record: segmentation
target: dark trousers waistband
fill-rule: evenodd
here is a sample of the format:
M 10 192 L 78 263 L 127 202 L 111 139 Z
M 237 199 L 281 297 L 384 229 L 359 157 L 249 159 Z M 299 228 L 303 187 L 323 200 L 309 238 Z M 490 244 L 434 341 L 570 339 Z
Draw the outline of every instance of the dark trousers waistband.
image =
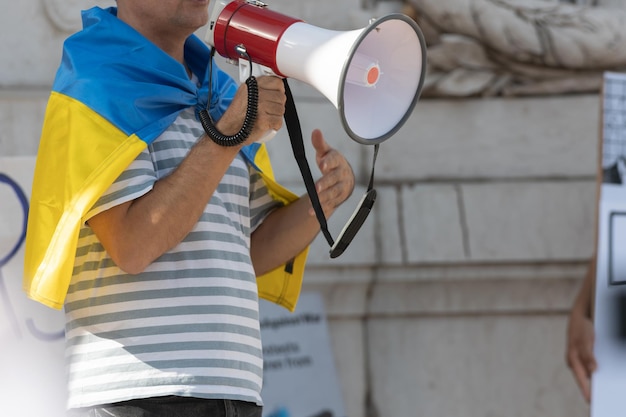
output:
M 262 407 L 250 402 L 233 400 L 211 399 L 204 399 L 191 397 L 169 396 L 130 400 L 122 402 L 72 410 L 68 411 L 68 417 L 262 417 Z

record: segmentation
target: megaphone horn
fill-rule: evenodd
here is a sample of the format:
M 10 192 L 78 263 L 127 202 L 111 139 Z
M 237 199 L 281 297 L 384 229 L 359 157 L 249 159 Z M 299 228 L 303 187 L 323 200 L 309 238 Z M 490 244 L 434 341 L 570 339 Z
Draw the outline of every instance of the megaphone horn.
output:
M 241 61 L 240 49 L 243 44 L 250 61 L 264 68 L 264 73 L 300 80 L 317 89 L 338 109 L 344 129 L 351 138 L 362 144 L 376 144 L 388 139 L 402 126 L 412 111 L 419 97 L 424 80 L 426 65 L 426 47 L 423 34 L 414 20 L 402 14 L 392 14 L 376 19 L 363 29 L 348 31 L 334 31 L 310 25 L 301 20 L 269 10 L 265 4 L 255 0 L 250 1 L 236 0 L 228 2 L 219 0 L 212 11 L 205 41 L 215 48 L 216 52 L 228 59 Z

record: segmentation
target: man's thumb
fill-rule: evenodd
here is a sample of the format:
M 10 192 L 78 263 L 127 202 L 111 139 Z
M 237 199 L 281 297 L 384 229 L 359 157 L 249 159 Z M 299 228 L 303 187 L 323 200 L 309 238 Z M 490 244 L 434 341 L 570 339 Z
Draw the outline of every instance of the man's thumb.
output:
M 328 152 L 331 148 L 324 138 L 323 135 L 319 129 L 315 129 L 312 133 L 311 137 L 311 141 L 313 146 L 316 150 L 317 156 L 321 156 Z

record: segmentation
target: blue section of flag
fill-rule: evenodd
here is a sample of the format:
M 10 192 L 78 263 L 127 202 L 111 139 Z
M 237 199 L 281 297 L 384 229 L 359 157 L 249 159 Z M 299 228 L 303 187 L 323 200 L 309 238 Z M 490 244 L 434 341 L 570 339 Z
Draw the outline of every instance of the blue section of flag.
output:
M 67 39 L 64 45 L 63 58 L 52 89 L 78 100 L 105 118 L 129 136 L 135 134 L 146 143 L 151 143 L 172 123 L 183 109 L 194 106 L 199 110 L 206 107 L 208 92 L 210 49 L 194 35 L 188 38 L 185 45 L 185 63 L 198 78 L 199 86 L 190 80 L 184 66 L 147 39 L 133 28 L 116 17 L 117 9 L 113 7 L 106 9 L 95 7 L 82 13 L 84 29 Z M 213 98 L 210 108 L 210 113 L 214 120 L 218 120 L 231 102 L 237 87 L 231 77 L 213 65 L 212 90 Z

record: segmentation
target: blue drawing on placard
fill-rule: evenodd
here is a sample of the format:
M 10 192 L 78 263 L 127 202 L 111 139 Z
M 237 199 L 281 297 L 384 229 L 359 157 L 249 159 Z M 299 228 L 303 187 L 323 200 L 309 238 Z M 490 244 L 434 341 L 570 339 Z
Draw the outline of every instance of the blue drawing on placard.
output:
M 11 303 L 11 301 L 4 279 L 2 272 L 2 268 L 13 258 L 20 248 L 24 241 L 26 236 L 26 228 L 28 212 L 28 202 L 26 197 L 20 186 L 7 175 L 0 172 L 0 183 L 7 184 L 13 190 L 21 204 L 23 215 L 22 229 L 15 245 L 10 249 L 8 253 L 0 258 L 0 292 L 5 310 L 6 315 L 10 321 L 14 332 L 17 337 L 21 337 L 19 322 Z
M 8 263 L 15 255 L 20 248 L 24 241 L 26 236 L 26 230 L 28 215 L 29 204 L 26 196 L 19 185 L 6 174 L 0 173 L 0 183 L 5 183 L 13 190 L 20 202 L 23 214 L 22 230 L 15 245 L 13 247 L 5 256 L 0 258 L 0 269 Z
M 4 173 L 0 173 L 0 184 L 6 184 L 11 188 L 19 201 L 23 217 L 21 231 L 17 239 L 17 241 L 6 255 L 0 257 L 0 297 L 4 306 L 6 316 L 10 320 L 13 331 L 16 337 L 21 338 L 20 324 L 19 319 L 12 305 L 10 296 L 3 276 L 2 269 L 17 253 L 23 244 L 26 237 L 26 232 L 28 219 L 29 203 L 25 194 L 17 182 Z M 36 325 L 31 317 L 26 320 L 26 326 L 30 333 L 36 338 L 43 341 L 54 341 L 64 337 L 64 331 L 50 332 L 41 331 Z

